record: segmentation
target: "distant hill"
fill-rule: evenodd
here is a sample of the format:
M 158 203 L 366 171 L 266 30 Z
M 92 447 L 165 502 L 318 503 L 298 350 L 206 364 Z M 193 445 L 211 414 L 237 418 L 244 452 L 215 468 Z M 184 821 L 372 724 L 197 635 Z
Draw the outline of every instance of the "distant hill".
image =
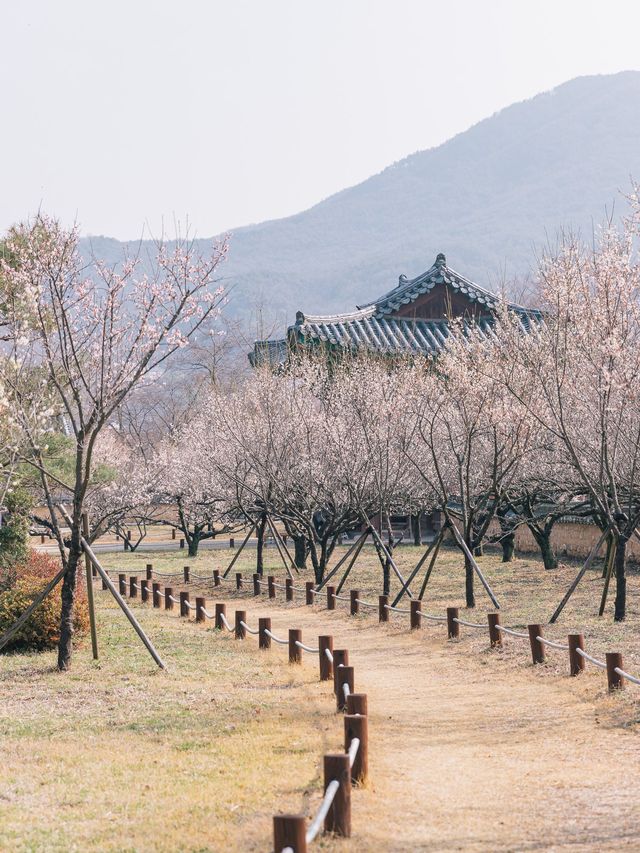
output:
M 237 229 L 232 234 L 230 257 L 223 270 L 227 285 L 233 286 L 232 312 L 258 295 L 293 321 L 296 309 L 319 313 L 352 308 L 357 303 L 369 301 L 393 286 L 401 272 L 413 277 L 429 267 L 439 251 L 445 252 L 450 266 L 483 285 L 496 289 L 503 277 L 525 276 L 534 264 L 535 248 L 554 238 L 561 226 L 579 228 L 588 234 L 614 204 L 619 213 L 632 176 L 640 179 L 640 72 L 625 72 L 615 75 L 578 78 L 527 101 L 510 106 L 436 148 L 413 154 L 360 184 L 340 192 L 298 215 Z M 122 244 L 108 238 L 92 237 L 94 252 L 106 260 L 118 260 L 122 254 Z

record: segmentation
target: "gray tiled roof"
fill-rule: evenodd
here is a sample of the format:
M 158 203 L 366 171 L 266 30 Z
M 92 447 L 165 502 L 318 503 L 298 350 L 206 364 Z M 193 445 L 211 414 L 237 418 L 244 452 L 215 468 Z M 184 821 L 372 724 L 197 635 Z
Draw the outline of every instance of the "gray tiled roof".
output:
M 277 367 L 286 363 L 288 351 L 287 339 L 276 339 L 274 340 L 258 340 L 254 342 L 254 350 L 248 354 L 249 362 L 254 367 L 268 365 L 272 367 Z

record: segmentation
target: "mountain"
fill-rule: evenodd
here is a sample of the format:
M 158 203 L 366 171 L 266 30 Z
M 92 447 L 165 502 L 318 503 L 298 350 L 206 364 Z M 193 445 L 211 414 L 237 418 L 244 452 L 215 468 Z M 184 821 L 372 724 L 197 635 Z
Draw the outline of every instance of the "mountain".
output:
M 632 176 L 640 178 L 640 72 L 630 71 L 613 75 L 577 78 L 552 90 L 506 108 L 435 148 L 417 152 L 358 185 L 342 191 L 298 215 L 237 229 L 232 234 L 229 260 L 224 269 L 226 284 L 234 289 L 230 309 L 233 313 L 259 295 L 271 309 L 284 312 L 292 323 L 297 309 L 320 313 L 350 309 L 393 287 L 401 272 L 413 277 L 430 267 L 438 252 L 445 252 L 449 265 L 480 284 L 497 289 L 501 279 L 526 276 L 535 263 L 536 249 L 553 240 L 561 227 L 579 228 L 587 235 L 613 205 L 619 214 Z M 90 239 L 96 254 L 108 261 L 122 258 L 122 244 L 112 239 L 95 237 Z

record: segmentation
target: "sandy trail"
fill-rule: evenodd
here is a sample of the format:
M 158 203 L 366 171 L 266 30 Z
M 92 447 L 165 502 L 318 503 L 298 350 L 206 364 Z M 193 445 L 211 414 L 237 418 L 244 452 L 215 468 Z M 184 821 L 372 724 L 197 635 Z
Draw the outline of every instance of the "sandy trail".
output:
M 599 718 L 594 695 L 603 691 L 602 681 L 589 683 L 592 690 L 576 689 L 576 680 L 549 673 L 534 673 L 532 667 L 504 666 L 493 653 L 469 653 L 469 640 L 448 643 L 444 627 L 436 626 L 409 633 L 406 616 L 389 625 L 378 625 L 375 610 L 363 617 L 349 617 L 345 612 L 244 600 L 250 625 L 257 624 L 258 615 L 271 615 L 274 633 L 285 636 L 287 627 L 303 629 L 303 641 L 313 645 L 319 632 L 333 634 L 335 648 L 348 647 L 355 670 L 355 690 L 369 694 L 371 789 L 353 794 L 353 839 L 341 848 L 356 851 L 417 851 L 640 850 L 640 737 L 637 727 L 615 725 Z M 306 665 L 316 667 L 316 657 L 305 653 Z

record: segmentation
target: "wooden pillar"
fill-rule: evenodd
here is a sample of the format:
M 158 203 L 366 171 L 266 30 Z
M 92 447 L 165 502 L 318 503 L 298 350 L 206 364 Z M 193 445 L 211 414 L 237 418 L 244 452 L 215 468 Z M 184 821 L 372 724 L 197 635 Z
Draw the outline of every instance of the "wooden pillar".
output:
M 271 646 L 271 637 L 265 633 L 265 629 L 271 631 L 271 617 L 259 617 L 259 648 L 264 649 L 269 649 Z
M 173 588 L 169 587 L 165 587 L 164 592 L 165 606 L 165 610 L 172 610 L 174 605 L 172 598 L 173 594 Z
M 447 607 L 447 617 L 448 639 L 457 639 L 459 636 L 459 623 L 453 620 L 459 618 L 459 608 L 455 607 Z
M 226 603 L 217 602 L 215 605 L 215 627 L 220 630 L 226 627 L 223 620 L 223 615 L 226 619 Z
M 333 665 L 327 656 L 326 652 L 327 650 L 333 654 L 333 637 L 330 635 L 322 635 L 318 637 L 319 657 L 319 672 L 320 680 L 323 681 L 332 679 L 333 675 Z
M 213 572 L 214 586 L 217 587 L 221 585 L 220 575 L 220 571 L 218 569 L 214 569 Z
M 137 598 L 137 576 L 130 576 L 129 581 L 129 598 Z
M 351 774 L 348 755 L 342 753 L 324 755 L 324 785 L 325 791 L 331 781 L 337 780 L 339 784 L 338 790 L 325 819 L 324 828 L 326 832 L 331 832 L 340 836 L 351 837 Z
M 273 827 L 274 853 L 282 853 L 283 850 L 290 850 L 294 853 L 307 853 L 308 848 L 306 841 L 306 817 L 299 815 L 284 814 L 273 816 Z
M 196 613 L 196 623 L 201 623 L 205 622 L 205 616 L 204 612 L 205 606 L 205 597 L 195 597 Z
M 306 605 L 314 605 L 314 583 L 311 581 L 307 581 L 305 584 L 305 599 Z
M 335 610 L 336 605 L 335 592 L 335 586 L 328 585 L 326 588 L 327 594 L 327 610 Z
M 254 596 L 259 596 L 261 592 L 260 579 L 260 575 L 257 573 L 253 573 L 253 592 Z
M 126 596 L 126 574 L 118 574 L 119 586 L 119 592 L 121 596 Z
M 542 626 L 538 624 L 528 625 L 528 630 L 530 642 L 533 664 L 540 664 L 545 662 L 545 651 L 544 646 L 540 641 L 536 639 L 538 636 L 542 636 Z
M 236 589 L 240 591 L 243 587 L 243 577 L 241 572 L 237 572 L 235 576 L 236 580 Z
M 275 578 L 273 575 L 269 575 L 267 581 L 268 579 L 268 597 L 273 600 L 276 596 L 275 582 Z
M 302 649 L 295 643 L 302 642 L 302 631 L 299 629 L 289 629 L 288 636 L 289 663 L 302 663 Z
M 503 643 L 502 632 L 497 628 L 500 624 L 500 615 L 497 613 L 488 613 L 487 615 L 489 630 L 490 645 L 493 647 L 502 647 Z
M 146 578 L 140 580 L 140 584 L 141 600 L 143 603 L 147 603 L 149 599 L 149 582 Z
M 416 599 L 410 599 L 410 629 L 420 629 L 422 622 L 421 608 L 422 602 Z
M 610 691 L 624 688 L 625 681 L 623 676 L 616 672 L 616 668 L 623 669 L 623 659 L 621 653 L 613 652 L 606 652 L 606 659 L 608 686 Z
M 578 648 L 584 651 L 584 638 L 583 634 L 569 634 L 568 637 L 569 652 L 570 674 L 572 676 L 576 676 L 585 670 L 585 660 L 577 651 Z
M 188 605 L 189 601 L 189 593 L 185 591 L 181 591 L 179 595 L 180 603 L 180 616 L 188 618 L 190 609 Z
M 242 610 L 235 610 L 235 635 L 236 639 L 245 639 L 247 633 L 245 628 L 243 624 L 243 621 L 246 625 L 246 611 Z
M 358 738 L 360 742 L 351 771 L 351 777 L 353 782 L 360 785 L 366 781 L 368 774 L 368 720 L 367 716 L 346 714 L 344 718 L 345 752 L 348 752 L 351 742 L 354 738 Z
M 152 582 L 152 602 L 154 608 L 158 608 L 161 606 L 161 602 L 160 583 L 156 582 Z
M 293 601 L 293 578 L 287 577 L 285 581 L 285 599 L 289 602 Z
M 359 601 L 358 603 L 359 595 L 359 590 L 353 588 L 350 592 L 350 615 L 357 615 L 359 612 Z
M 349 664 L 349 653 L 347 649 L 337 649 L 333 651 L 333 669 L 334 691 L 337 695 L 338 684 L 337 679 L 337 673 L 341 664 L 345 666 Z
M 146 578 L 150 581 L 153 577 L 153 565 L 151 564 L 146 564 Z
M 189 583 L 190 581 L 190 567 L 188 566 L 184 566 L 183 571 L 183 579 L 185 583 Z
M 364 716 L 368 716 L 368 707 L 367 694 L 354 692 L 347 697 L 347 704 L 346 708 L 347 714 L 351 715 L 358 714 Z

